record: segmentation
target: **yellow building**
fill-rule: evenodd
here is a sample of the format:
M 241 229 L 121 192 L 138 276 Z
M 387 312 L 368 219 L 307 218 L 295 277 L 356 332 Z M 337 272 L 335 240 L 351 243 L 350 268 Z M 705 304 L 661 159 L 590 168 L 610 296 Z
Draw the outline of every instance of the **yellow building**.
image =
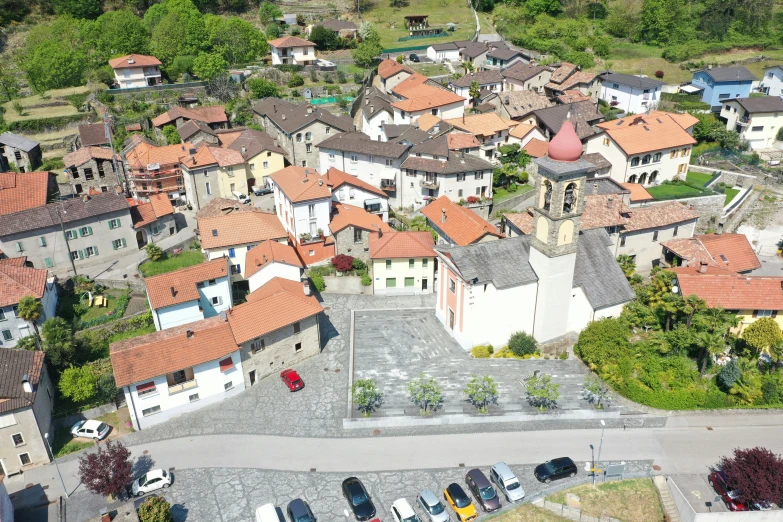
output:
M 371 235 L 369 244 L 374 294 L 382 295 L 415 295 L 432 293 L 434 285 L 434 270 L 435 260 L 434 243 L 431 233 L 414 231 L 402 232 L 380 232 Z
M 217 133 L 222 146 L 239 153 L 242 157 L 246 166 L 246 172 L 249 188 L 255 185 L 261 186 L 265 184 L 267 176 L 286 167 L 287 151 L 278 145 L 277 141 L 268 134 L 254 129 L 230 129 Z

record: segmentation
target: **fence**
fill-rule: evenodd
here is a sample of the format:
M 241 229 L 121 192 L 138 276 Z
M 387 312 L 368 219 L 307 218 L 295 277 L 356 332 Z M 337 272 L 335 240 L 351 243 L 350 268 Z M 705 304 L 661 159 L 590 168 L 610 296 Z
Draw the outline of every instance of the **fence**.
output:
M 419 46 L 405 47 L 385 49 L 381 52 L 384 54 L 394 54 L 407 52 L 412 51 L 417 51 L 426 50 L 428 47 L 428 45 L 422 45 L 424 46 Z
M 205 81 L 193 82 L 170 84 L 164 84 L 151 86 L 127 88 L 123 88 L 111 89 L 105 92 L 112 95 L 139 92 L 156 91 L 172 89 L 186 89 L 200 87 L 206 87 L 209 83 Z
M 692 95 L 677 93 L 671 93 L 661 92 L 661 99 L 663 100 L 677 102 L 702 102 L 700 95 Z

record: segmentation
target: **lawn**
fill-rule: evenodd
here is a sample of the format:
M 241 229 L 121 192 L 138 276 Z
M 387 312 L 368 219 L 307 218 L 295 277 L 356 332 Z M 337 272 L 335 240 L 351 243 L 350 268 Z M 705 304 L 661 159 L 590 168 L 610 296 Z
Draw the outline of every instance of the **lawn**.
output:
M 648 192 L 657 200 L 668 200 L 699 196 L 704 194 L 704 191 L 694 187 L 681 183 L 669 183 L 647 188 Z
M 102 295 L 108 298 L 110 304 L 106 307 L 99 307 L 97 306 L 89 307 L 85 313 L 79 317 L 79 321 L 89 321 L 108 314 L 115 311 L 117 307 L 119 297 L 127 292 L 121 289 L 106 289 Z M 58 298 L 60 310 L 59 315 L 69 321 L 73 320 L 74 316 L 74 305 L 78 304 L 83 294 L 79 294 L 68 292 L 62 292 Z M 85 296 L 85 303 L 88 301 Z
M 497 187 L 493 188 L 493 203 L 495 207 L 500 203 L 504 201 L 513 197 L 521 195 L 533 190 L 535 188 L 530 185 L 518 185 L 516 191 L 509 191 L 501 187 Z
M 568 520 L 549 511 L 541 508 L 530 505 L 523 505 L 523 506 L 488 519 L 494 522 L 560 522 Z
M 676 83 L 688 81 L 692 78 L 692 74 L 688 71 L 680 68 L 678 64 L 667 62 L 661 57 L 662 49 L 657 47 L 650 46 L 639 43 L 634 43 L 615 40 L 612 44 L 610 54 L 605 60 L 597 59 L 595 67 L 591 68 L 590 72 L 601 72 L 607 69 L 620 73 L 637 75 L 641 73 L 650 77 L 654 77 L 655 72 L 659 70 L 664 72 L 663 82 Z
M 740 191 L 739 189 L 729 188 L 725 190 L 726 197 L 724 205 L 725 206 L 729 205 L 729 204 L 736 196 Z
M 123 340 L 155 332 L 156 328 L 154 324 L 146 326 L 116 334 L 112 336 L 107 340 L 109 344 Z M 105 355 L 108 357 L 108 354 Z
M 598 518 L 605 516 L 612 517 L 627 522 L 660 522 L 664 520 L 664 515 L 657 491 L 650 478 L 629 480 L 613 481 L 600 484 L 595 488 L 588 484 L 556 493 L 546 499 L 556 503 L 565 504 L 565 493 L 572 493 L 580 497 L 582 514 Z
M 447 68 L 441 64 L 423 63 L 418 64 L 414 64 L 410 65 L 410 68 L 424 75 L 429 77 L 449 75 L 451 74 Z
M 704 186 L 714 177 L 710 174 L 700 173 L 698 172 L 690 171 L 687 173 L 686 180 L 687 182 L 702 186 Z
M 148 261 L 138 266 L 144 277 L 149 277 L 166 273 L 183 268 L 199 264 L 204 261 L 204 255 L 198 250 L 187 250 L 177 255 L 171 255 L 158 261 Z
M 94 442 L 82 439 L 74 440 L 70 432 L 70 427 L 58 427 L 55 432 L 54 440 L 52 442 L 52 451 L 55 457 L 58 458 L 94 446 Z

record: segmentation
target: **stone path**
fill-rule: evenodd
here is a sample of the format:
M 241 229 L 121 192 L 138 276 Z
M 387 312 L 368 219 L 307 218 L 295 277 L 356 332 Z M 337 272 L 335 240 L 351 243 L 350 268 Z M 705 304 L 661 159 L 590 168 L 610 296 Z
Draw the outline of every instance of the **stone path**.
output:
M 145 312 L 149 310 L 149 305 L 146 296 L 133 292 L 131 296 L 128 306 L 123 316 L 125 318 L 129 317 Z

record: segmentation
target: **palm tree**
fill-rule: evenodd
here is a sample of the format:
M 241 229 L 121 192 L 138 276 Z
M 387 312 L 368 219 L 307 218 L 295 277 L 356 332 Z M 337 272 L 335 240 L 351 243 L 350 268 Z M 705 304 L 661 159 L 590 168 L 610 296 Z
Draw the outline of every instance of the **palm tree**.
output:
M 706 304 L 704 300 L 700 299 L 695 295 L 689 295 L 684 298 L 684 307 L 683 311 L 687 314 L 686 322 L 686 326 L 690 328 L 694 315 L 701 310 L 706 309 Z
M 32 323 L 35 332 L 36 344 L 38 344 L 40 340 L 40 336 L 37 323 L 43 312 L 43 308 L 39 300 L 32 296 L 23 296 L 18 303 L 17 316 Z
M 657 307 L 663 311 L 666 316 L 665 331 L 669 331 L 671 327 L 671 322 L 672 316 L 677 314 L 683 307 L 682 305 L 683 301 L 681 296 L 670 292 L 670 293 L 663 295 Z
M 478 101 L 480 97 L 481 93 L 481 88 L 479 82 L 474 80 L 470 84 L 469 94 L 472 100 L 474 108 L 478 105 Z
M 711 355 L 717 355 L 724 352 L 726 347 L 726 342 L 723 335 L 721 333 L 713 331 L 702 332 L 697 335 L 697 339 L 700 346 L 700 357 L 701 361 L 700 374 L 703 376 L 706 370 L 708 358 Z
M 636 270 L 636 266 L 634 258 L 626 254 L 622 254 L 617 257 L 617 261 L 627 279 L 633 276 Z
M 462 66 L 465 71 L 466 75 L 474 70 L 474 66 L 472 62 L 470 61 L 462 61 Z

